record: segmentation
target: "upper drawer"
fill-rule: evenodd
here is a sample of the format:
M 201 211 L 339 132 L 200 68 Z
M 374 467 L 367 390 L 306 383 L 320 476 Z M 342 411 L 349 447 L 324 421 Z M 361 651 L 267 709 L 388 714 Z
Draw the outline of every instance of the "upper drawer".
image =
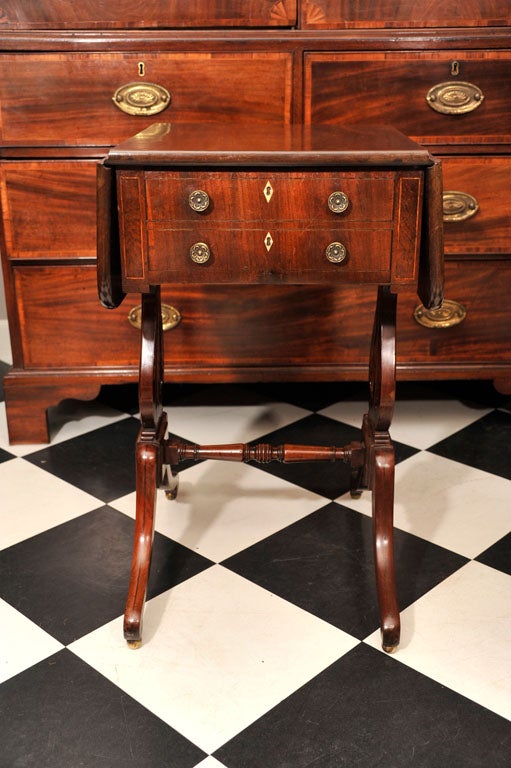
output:
M 511 52 L 449 51 L 435 52 L 310 53 L 305 57 L 305 121 L 338 123 L 348 121 L 390 123 L 407 135 L 427 144 L 470 143 L 506 143 L 511 138 Z
M 292 57 L 287 53 L 165 53 L 144 55 L 112 53 L 34 54 L 0 56 L 0 118 L 1 142 L 5 145 L 29 145 L 36 142 L 56 146 L 106 146 L 120 142 L 154 122 L 161 122 L 163 112 L 166 121 L 214 121 L 289 122 L 291 113 Z
M 207 226 L 249 222 L 310 222 L 336 225 L 351 222 L 386 222 L 392 221 L 395 174 L 388 172 L 369 173 L 343 172 L 325 172 L 314 174 L 302 172 L 276 172 L 270 168 L 265 172 L 210 172 L 148 171 L 144 174 L 148 221 L 192 221 Z
M 219 26 L 251 27 L 258 26 L 293 26 L 296 22 L 296 0 L 199 0 L 146 0 L 142 3 L 135 3 L 131 0 L 117 0 L 113 2 L 94 0 L 70 2 L 66 0 L 3 0 L 0 19 L 0 28 L 9 29 L 114 28 L 152 28 L 156 27 L 191 28 Z
M 425 2 L 425 0 L 376 0 L 361 2 L 357 0 L 302 0 L 301 20 L 304 28 L 323 28 L 422 27 L 474 26 L 505 25 L 511 23 L 511 8 L 509 0 L 477 0 L 477 2 Z

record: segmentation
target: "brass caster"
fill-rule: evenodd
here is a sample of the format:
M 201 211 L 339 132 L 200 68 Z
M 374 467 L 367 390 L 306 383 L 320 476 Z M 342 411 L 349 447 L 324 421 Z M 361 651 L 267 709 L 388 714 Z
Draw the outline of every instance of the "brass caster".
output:
M 136 650 L 141 647 L 142 643 L 142 640 L 138 640 L 136 641 L 127 641 L 127 644 L 130 649 L 135 650 Z
M 175 500 L 177 497 L 177 486 L 176 488 L 169 490 L 165 490 L 165 495 L 166 499 L 171 500 Z
M 353 499 L 360 499 L 362 495 L 362 490 L 350 490 L 350 497 Z
M 383 651 L 389 654 L 395 653 L 397 650 L 399 646 L 397 645 L 382 645 L 382 647 Z

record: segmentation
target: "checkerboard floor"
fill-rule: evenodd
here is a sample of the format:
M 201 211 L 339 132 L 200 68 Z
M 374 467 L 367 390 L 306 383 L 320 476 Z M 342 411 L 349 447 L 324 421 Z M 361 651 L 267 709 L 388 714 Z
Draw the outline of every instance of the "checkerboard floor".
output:
M 66 402 L 50 411 L 51 445 L 8 445 L 4 409 L 0 415 L 1 538 L 0 563 L 0 708 L 2 727 L 0 766 L 47 768 L 341 768 L 458 768 L 511 766 L 511 398 L 498 395 L 488 383 L 400 384 L 392 433 L 397 449 L 395 524 L 397 575 L 403 628 L 401 648 L 391 657 L 380 650 L 373 568 L 369 493 L 354 501 L 348 496 L 348 471 L 336 465 L 245 465 L 204 462 L 181 471 L 178 500 L 158 499 L 155 541 L 142 648 L 130 651 L 122 639 L 122 613 L 128 579 L 134 516 L 133 444 L 137 432 L 136 391 L 131 387 L 105 389 L 96 402 Z M 195 442 L 268 441 L 343 443 L 357 438 L 366 398 L 366 385 L 171 386 L 165 391 L 172 433 Z M 1 371 L 9 369 L 6 338 L 0 342 Z

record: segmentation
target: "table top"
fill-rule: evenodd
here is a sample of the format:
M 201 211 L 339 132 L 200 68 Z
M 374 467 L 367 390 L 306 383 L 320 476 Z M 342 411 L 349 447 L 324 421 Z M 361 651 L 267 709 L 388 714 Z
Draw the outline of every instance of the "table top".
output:
M 346 167 L 424 167 L 432 165 L 433 160 L 425 149 L 392 127 L 384 125 L 316 125 L 312 126 L 292 125 L 252 125 L 232 123 L 158 123 L 147 128 L 128 140 L 111 149 L 106 164 L 113 166 L 178 166 L 182 165 L 235 166 L 329 166 L 333 164 Z

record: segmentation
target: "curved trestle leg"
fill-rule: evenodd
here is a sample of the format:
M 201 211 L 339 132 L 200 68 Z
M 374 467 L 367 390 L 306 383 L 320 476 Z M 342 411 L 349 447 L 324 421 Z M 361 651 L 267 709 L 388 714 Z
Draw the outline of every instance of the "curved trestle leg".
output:
M 131 648 L 137 648 L 142 642 L 142 620 L 151 560 L 157 488 L 162 487 L 174 498 L 177 492 L 177 479 L 172 477 L 171 468 L 166 466 L 164 458 L 164 444 L 167 427 L 167 418 L 162 406 L 161 391 L 163 380 L 163 348 L 161 320 L 160 288 L 142 295 L 142 316 L 139 397 L 141 418 L 141 426 L 136 445 L 136 517 L 133 553 L 129 586 L 124 618 L 124 636 Z
M 400 621 L 397 596 L 394 561 L 393 526 L 394 486 L 394 468 L 395 464 L 394 449 L 388 432 L 393 414 L 395 398 L 395 343 L 396 297 L 387 287 L 379 287 L 371 347 L 370 372 L 370 398 L 368 414 L 364 417 L 363 430 L 365 448 L 365 468 L 358 481 L 372 490 L 374 550 L 377 588 L 383 649 L 389 653 L 397 649 L 400 637 Z

